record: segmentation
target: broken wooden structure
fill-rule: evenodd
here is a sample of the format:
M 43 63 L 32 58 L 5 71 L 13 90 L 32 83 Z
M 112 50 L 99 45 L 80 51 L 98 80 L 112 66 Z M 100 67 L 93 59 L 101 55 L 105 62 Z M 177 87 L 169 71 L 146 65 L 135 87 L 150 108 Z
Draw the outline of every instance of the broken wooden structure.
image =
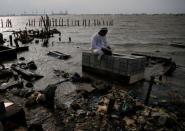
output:
M 143 79 L 144 79 L 144 73 L 145 69 L 146 57 L 142 56 L 137 56 L 125 54 L 119 55 L 111 55 L 113 56 L 104 55 L 101 60 L 98 60 L 98 56 L 90 52 L 83 52 L 82 55 L 82 67 L 83 71 L 86 71 L 102 75 L 106 76 L 105 77 L 105 78 L 117 80 L 128 84 L 132 84 Z
M 57 58 L 60 59 L 65 60 L 70 58 L 71 56 L 67 54 L 62 53 L 57 51 L 49 51 L 51 52 L 47 53 L 48 56 L 52 56 Z
M 26 119 L 25 117 L 25 113 L 22 107 L 6 99 L 2 100 L 1 100 L 0 104 L 1 102 L 0 118 L 0 120 L 4 126 L 5 125 L 10 124 L 10 123 L 17 126 L 27 127 Z M 9 126 L 10 129 L 8 130 L 13 130 L 13 127 Z
M 10 60 L 17 59 L 17 55 L 16 50 L 5 46 L 0 46 L 0 61 Z

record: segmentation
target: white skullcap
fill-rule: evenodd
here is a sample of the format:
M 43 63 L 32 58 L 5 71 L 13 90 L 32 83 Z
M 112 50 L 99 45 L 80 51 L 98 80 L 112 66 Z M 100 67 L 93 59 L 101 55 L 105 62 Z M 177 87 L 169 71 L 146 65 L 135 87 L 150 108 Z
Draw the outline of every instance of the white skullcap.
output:
M 104 27 L 105 28 L 101 28 L 100 31 L 108 31 L 108 28 Z

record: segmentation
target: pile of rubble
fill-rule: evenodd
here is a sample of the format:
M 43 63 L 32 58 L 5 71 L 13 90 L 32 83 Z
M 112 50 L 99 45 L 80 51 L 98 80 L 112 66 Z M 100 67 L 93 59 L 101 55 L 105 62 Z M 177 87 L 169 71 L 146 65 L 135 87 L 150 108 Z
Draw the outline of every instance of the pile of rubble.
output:
M 34 90 L 33 86 L 31 82 L 37 79 L 32 79 L 32 77 L 36 75 L 28 73 L 30 69 L 31 70 L 36 70 L 37 68 L 36 64 L 32 61 L 27 63 L 23 62 L 11 65 L 11 69 L 5 69 L 3 65 L 0 71 L 1 85 L 0 92 L 2 96 L 6 96 L 5 94 L 7 93 L 17 97 L 24 98 L 23 104 L 23 108 L 30 111 L 35 110 L 35 106 L 45 107 L 52 111 L 48 113 L 44 111 L 43 112 L 50 115 L 44 117 L 41 112 L 42 121 L 38 123 L 34 123 L 37 127 L 32 127 L 32 123 L 30 121 L 35 121 L 31 119 L 38 121 L 39 115 L 38 118 L 28 117 L 32 120 L 26 121 L 30 124 L 28 127 L 42 129 L 43 123 L 44 120 L 53 118 L 53 116 L 56 120 L 55 126 L 61 126 L 59 127 L 63 130 L 117 130 L 121 131 L 126 130 L 183 130 L 185 127 L 184 123 L 185 119 L 177 113 L 173 113 L 168 111 L 163 108 L 158 106 L 152 107 L 146 106 L 141 102 L 133 96 L 131 91 L 127 91 L 121 88 L 115 88 L 113 84 L 107 83 L 100 81 L 95 81 L 86 75 L 81 76 L 77 73 L 71 74 L 64 71 L 54 70 L 55 75 L 64 79 L 56 84 L 48 85 L 45 90 L 39 91 Z M 71 101 L 65 101 L 60 103 L 56 103 L 55 98 L 56 88 L 64 88 L 61 84 L 66 82 L 70 83 L 69 86 L 75 85 L 77 90 L 66 95 L 70 97 Z M 2 88 L 4 83 L 8 81 L 12 76 L 16 84 L 10 86 L 6 86 L 7 88 Z M 24 81 L 20 81 L 20 75 L 22 79 L 26 79 L 27 83 Z M 62 96 L 60 99 L 64 100 L 66 96 Z
M 177 116 L 173 113 L 166 113 L 164 109 L 160 108 L 154 108 L 146 106 L 130 95 L 129 92 L 118 89 L 113 88 L 109 90 L 104 90 L 105 92 L 98 95 L 97 91 L 96 94 L 89 94 L 83 91 L 79 92 L 79 93 L 71 104 L 66 106 L 66 104 L 57 106 L 58 112 L 57 116 L 59 120 L 64 127 L 64 129 L 85 130 L 90 130 L 88 129 L 97 130 L 171 130 L 182 130 L 185 125 L 180 125 L 177 121 Z

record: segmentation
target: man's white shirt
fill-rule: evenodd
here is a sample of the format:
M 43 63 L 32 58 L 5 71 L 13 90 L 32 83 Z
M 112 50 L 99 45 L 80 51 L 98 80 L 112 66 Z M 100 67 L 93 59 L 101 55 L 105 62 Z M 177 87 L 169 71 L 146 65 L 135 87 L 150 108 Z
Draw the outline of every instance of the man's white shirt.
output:
M 106 48 L 108 45 L 107 41 L 106 36 L 102 36 L 98 34 L 95 34 L 92 38 L 91 49 L 97 49 Z

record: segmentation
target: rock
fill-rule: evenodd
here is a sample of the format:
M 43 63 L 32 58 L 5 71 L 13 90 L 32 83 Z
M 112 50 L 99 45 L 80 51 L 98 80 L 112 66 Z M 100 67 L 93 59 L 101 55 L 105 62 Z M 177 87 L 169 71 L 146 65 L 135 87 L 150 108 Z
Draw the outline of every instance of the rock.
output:
M 155 96 L 151 94 L 150 97 L 150 98 L 157 99 L 157 96 Z
M 144 117 L 145 116 L 149 116 L 150 112 L 150 110 L 146 108 L 145 108 L 143 112 Z
M 42 125 L 38 124 L 31 124 L 28 129 L 28 131 L 43 131 Z
M 103 100 L 104 104 L 108 105 L 110 101 L 108 98 L 103 98 Z
M 105 93 L 112 88 L 112 85 L 106 83 L 100 82 L 95 82 L 95 84 L 94 82 L 92 86 L 95 87 L 97 92 L 101 94 L 104 93 Z
M 142 102 L 136 101 L 136 105 L 137 109 L 139 107 L 144 107 L 144 104 L 140 103 Z
M 28 69 L 28 67 L 26 63 L 22 62 L 23 63 L 19 63 L 20 68 L 23 69 Z
M 36 100 L 35 97 L 29 97 L 25 104 L 25 107 L 29 107 L 27 108 L 34 106 L 36 104 Z
M 94 99 L 93 97 L 93 102 L 96 103 L 98 103 L 100 101 L 99 98 L 95 97 Z
M 28 68 L 31 70 L 36 70 L 37 68 L 37 67 L 34 61 L 29 61 L 31 62 L 27 63 Z
M 72 82 L 81 82 L 81 78 L 79 74 L 78 73 L 74 73 L 71 78 L 72 80 Z
M 26 90 L 24 96 L 25 98 L 26 96 L 26 98 L 31 96 L 34 92 L 34 90 L 30 89 L 28 90 Z
M 3 38 L 3 34 L 1 32 L 0 35 L 0 44 L 4 44 L 5 42 Z
M 139 116 L 139 118 L 137 120 L 138 123 L 143 124 L 146 122 L 145 118 L 143 116 Z
M 37 103 L 41 103 L 46 102 L 46 98 L 45 94 L 38 93 L 37 98 L 36 96 L 36 101 Z
M 163 103 L 167 103 L 167 100 L 162 100 L 159 102 Z
M 94 91 L 96 89 L 92 87 L 91 84 L 82 83 L 78 86 L 77 90 L 84 90 L 90 93 Z
M 112 113 L 115 102 L 115 101 L 116 100 L 111 98 L 108 105 L 107 113 L 110 113 L 108 114 Z
M 160 126 L 164 126 L 166 123 L 168 118 L 169 117 L 165 115 L 161 115 L 158 119 L 158 125 Z
M 108 107 L 106 106 L 98 106 L 98 110 L 96 111 L 101 112 L 102 112 L 106 113 L 108 109 Z
M 23 88 L 23 82 L 15 81 L 12 82 L 6 83 L 1 85 L 0 92 L 5 92 L 8 88 L 9 90 L 15 88 L 20 88 L 18 89 Z
M 30 81 L 33 81 L 43 78 L 43 76 L 29 71 L 27 70 L 22 69 L 18 67 L 15 66 L 17 65 L 12 65 L 11 68 L 20 75 L 21 75 L 23 79 Z
M 97 113 L 93 112 L 88 111 L 86 115 L 89 116 L 95 116 L 96 114 Z
M 33 84 L 31 82 L 27 82 L 29 83 L 26 83 L 26 87 L 30 87 L 29 88 L 33 87 Z
M 71 103 L 71 108 L 76 111 L 77 110 L 81 108 L 79 104 L 74 101 Z
M 55 91 L 57 87 L 56 85 L 48 85 L 44 91 L 43 92 L 45 95 L 47 103 L 51 106 L 55 105 L 54 104 Z
M 111 117 L 115 119 L 119 119 L 119 116 L 117 115 L 111 115 Z
M 39 42 L 39 40 L 35 40 L 35 43 L 38 44 Z
M 67 109 L 65 105 L 63 104 L 57 104 L 56 107 L 56 109 L 62 110 L 66 110 Z
M 82 117 L 82 118 L 86 116 L 86 112 L 84 110 L 80 109 L 81 110 L 77 110 L 76 114 L 77 112 L 77 116 Z
M 87 75 L 83 75 L 81 78 L 82 83 L 83 82 L 87 82 L 88 83 L 92 82 L 91 78 Z
M 4 79 L 9 78 L 13 76 L 13 72 L 11 70 L 7 69 L 2 69 L 4 70 L 0 70 L 0 79 Z
M 125 118 L 123 119 L 126 123 L 127 126 L 134 126 L 135 127 L 136 126 L 135 122 L 136 121 L 127 117 L 123 117 Z
M 25 59 L 25 57 L 20 57 L 19 60 L 24 61 Z

